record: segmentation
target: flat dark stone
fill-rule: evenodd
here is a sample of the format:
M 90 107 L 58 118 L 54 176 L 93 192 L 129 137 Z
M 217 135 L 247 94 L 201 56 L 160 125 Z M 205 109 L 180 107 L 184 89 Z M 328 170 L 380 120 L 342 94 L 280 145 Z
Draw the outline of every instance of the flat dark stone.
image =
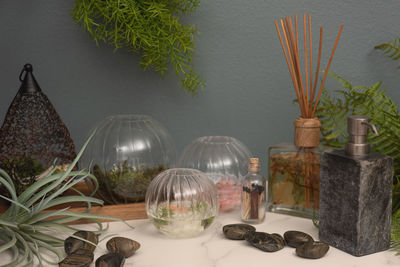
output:
M 312 242 L 314 241 L 312 237 L 309 235 L 303 232 L 297 231 L 288 231 L 284 233 L 284 238 L 288 246 L 296 248 L 304 244 L 305 243 Z
M 280 250 L 285 246 L 284 241 L 284 240 L 280 235 L 276 234 L 270 234 L 262 232 L 248 232 L 245 237 L 248 242 L 255 247 L 266 252 L 275 252 Z
M 68 255 L 72 254 L 76 251 L 81 249 L 85 250 L 88 250 L 92 252 L 95 250 L 96 246 L 93 245 L 89 243 L 78 239 L 72 236 L 70 236 L 64 241 L 64 245 L 65 251 Z M 78 231 L 73 234 L 73 235 L 89 241 L 97 245 L 98 243 L 98 238 L 96 234 L 92 232 L 88 231 Z
M 91 258 L 91 261 L 95 260 L 94 259 L 94 253 L 90 250 L 83 249 L 79 249 L 77 250 L 72 254 L 69 255 L 79 256 L 83 256 Z
M 226 238 L 227 237 L 228 239 L 237 240 L 244 240 L 245 238 L 246 233 L 251 232 L 255 232 L 256 230 L 256 228 L 250 225 L 246 224 L 228 224 L 230 225 L 225 225 L 223 228 L 223 232 Z
M 93 252 L 92 252 L 88 250 L 84 250 L 80 249 L 81 250 L 78 250 L 73 254 L 68 255 L 67 257 L 62 260 L 59 264 L 60 267 L 88 267 L 93 261 L 94 257 Z
M 275 238 L 277 241 L 278 242 L 284 246 L 286 245 L 286 243 L 284 239 L 280 234 L 274 233 L 270 235 L 272 236 L 271 237 Z
M 116 253 L 109 253 L 99 257 L 96 261 L 95 264 L 96 267 L 121 267 L 123 266 L 125 262 L 125 258 L 122 254 Z
M 106 245 L 107 249 L 111 252 L 118 253 L 122 254 L 125 258 L 132 256 L 135 252 L 135 251 L 139 249 L 141 245 L 136 241 L 132 240 L 128 238 L 120 237 L 114 237 L 108 241 Z
M 316 241 L 317 242 L 311 242 L 305 243 L 302 245 L 296 248 L 296 254 L 300 257 L 311 259 L 318 259 L 323 257 L 327 253 L 329 249 L 329 245 L 325 243 Z

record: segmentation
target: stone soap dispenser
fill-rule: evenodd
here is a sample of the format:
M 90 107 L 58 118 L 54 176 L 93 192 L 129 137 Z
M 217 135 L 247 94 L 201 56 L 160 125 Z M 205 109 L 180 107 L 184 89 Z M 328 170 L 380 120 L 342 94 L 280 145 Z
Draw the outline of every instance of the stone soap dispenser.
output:
M 321 158 L 320 191 L 320 212 L 319 237 L 321 241 L 355 256 L 361 256 L 389 249 L 390 243 L 391 214 L 392 206 L 392 188 L 393 162 L 391 157 L 374 153 L 369 153 L 369 145 L 365 139 L 370 128 L 377 135 L 376 127 L 369 123 L 369 118 L 364 116 L 348 116 L 348 122 L 349 142 L 345 145 L 345 150 L 333 150 L 324 152 Z

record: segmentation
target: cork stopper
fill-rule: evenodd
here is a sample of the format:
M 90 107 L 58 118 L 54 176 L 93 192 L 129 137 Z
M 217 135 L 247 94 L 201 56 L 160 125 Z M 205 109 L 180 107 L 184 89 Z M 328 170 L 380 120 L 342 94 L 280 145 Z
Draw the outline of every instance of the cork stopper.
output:
M 259 170 L 259 158 L 250 158 L 249 165 L 249 171 L 252 172 L 258 172 Z
M 294 124 L 295 128 L 295 145 L 298 147 L 315 147 L 319 146 L 320 130 L 321 124 L 318 118 L 304 118 L 300 117 L 295 120 Z

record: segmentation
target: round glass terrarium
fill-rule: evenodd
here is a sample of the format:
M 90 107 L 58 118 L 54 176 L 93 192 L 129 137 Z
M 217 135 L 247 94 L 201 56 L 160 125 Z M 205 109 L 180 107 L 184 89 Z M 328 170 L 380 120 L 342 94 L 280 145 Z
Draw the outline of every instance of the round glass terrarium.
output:
M 178 167 L 197 169 L 207 174 L 216 185 L 218 190 L 219 200 L 219 210 L 223 212 L 233 210 L 240 206 L 241 192 L 240 184 L 242 179 L 248 172 L 248 164 L 249 160 L 252 156 L 250 152 L 246 146 L 238 140 L 232 137 L 224 136 L 205 136 L 197 139 L 186 147 L 178 163 Z
M 149 116 L 143 115 L 116 115 L 107 117 L 97 126 L 95 134 L 86 149 L 81 162 L 83 167 L 90 170 L 96 177 L 99 184 L 99 188 L 97 192 L 98 197 L 110 204 L 139 202 L 144 200 L 146 191 L 149 184 L 156 175 L 173 165 L 176 159 L 176 150 L 172 139 L 166 128 Z M 87 182 L 90 188 L 95 188 L 92 180 L 88 178 Z
M 179 238 L 192 237 L 198 235 L 211 225 L 218 213 L 218 196 L 216 187 L 207 175 L 198 170 L 181 168 L 173 168 L 165 171 L 159 174 L 151 183 L 146 194 L 146 208 L 148 217 L 161 232 L 169 236 Z

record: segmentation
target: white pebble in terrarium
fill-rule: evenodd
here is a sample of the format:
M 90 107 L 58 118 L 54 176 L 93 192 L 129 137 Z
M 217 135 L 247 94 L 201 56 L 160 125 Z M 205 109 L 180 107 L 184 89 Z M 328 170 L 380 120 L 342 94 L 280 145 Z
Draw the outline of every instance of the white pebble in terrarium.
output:
M 153 180 L 148 189 L 146 196 L 146 207 L 148 216 L 156 227 L 163 233 L 169 236 L 177 238 L 183 238 L 197 236 L 211 225 L 218 213 L 218 199 L 216 187 L 208 177 L 203 173 L 197 170 L 176 168 L 165 171 L 160 174 Z

